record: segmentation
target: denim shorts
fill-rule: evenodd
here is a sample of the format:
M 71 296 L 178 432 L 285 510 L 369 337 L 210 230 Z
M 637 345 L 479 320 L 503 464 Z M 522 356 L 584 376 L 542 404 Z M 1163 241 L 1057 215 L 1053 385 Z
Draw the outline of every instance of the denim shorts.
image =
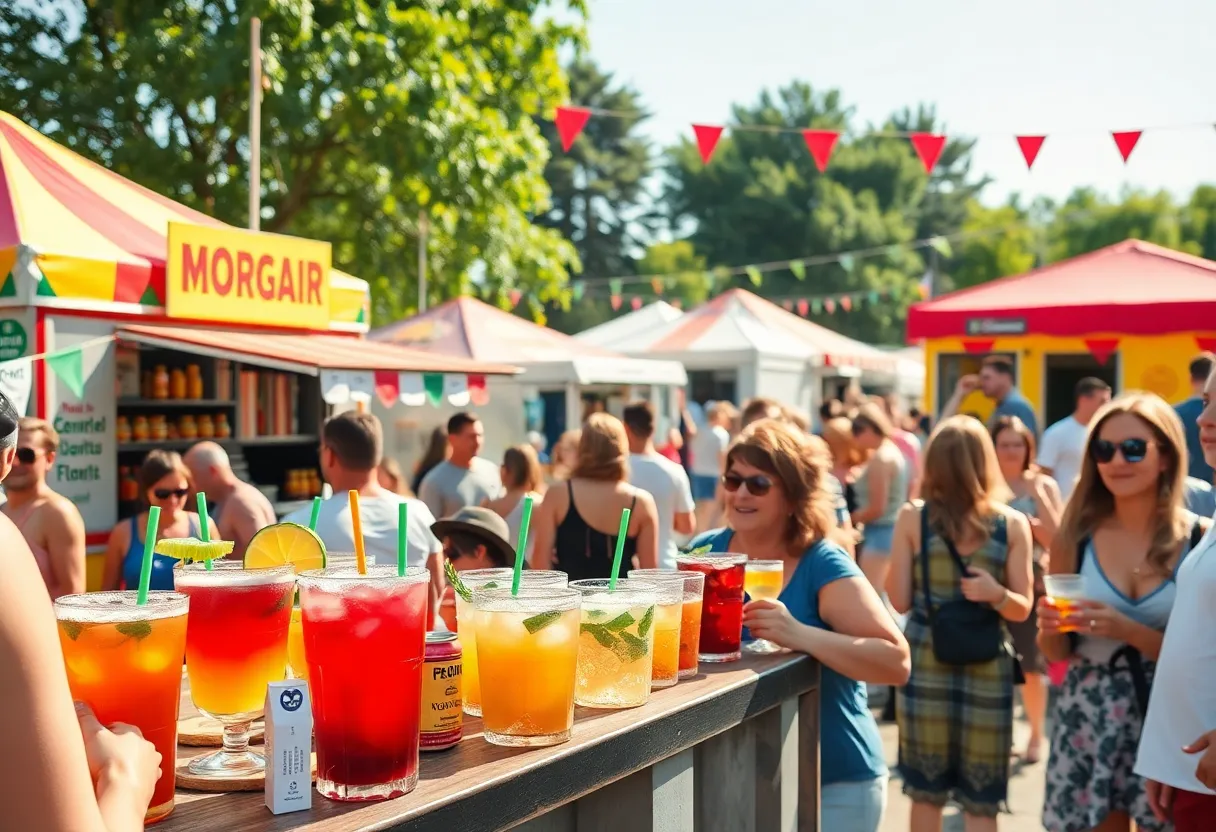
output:
M 866 525 L 864 529 L 861 556 L 889 556 L 893 542 L 894 527 L 890 525 Z
M 820 808 L 821 819 L 820 826 L 826 832 L 878 832 L 887 803 L 888 774 L 874 779 L 862 781 L 833 783 L 821 787 Z
M 693 497 L 695 501 L 708 501 L 714 499 L 719 478 L 715 476 L 697 474 L 693 474 L 690 479 L 690 483 Z

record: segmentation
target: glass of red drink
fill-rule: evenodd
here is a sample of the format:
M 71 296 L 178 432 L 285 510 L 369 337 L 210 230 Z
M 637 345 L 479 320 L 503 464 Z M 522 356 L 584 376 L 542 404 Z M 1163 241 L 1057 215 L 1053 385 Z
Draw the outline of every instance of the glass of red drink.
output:
M 361 575 L 354 565 L 302 572 L 299 577 L 305 651 L 312 697 L 317 759 L 317 792 L 330 799 L 344 801 L 369 801 L 395 798 L 415 789 L 419 760 L 422 668 L 424 659 L 429 573 L 424 567 L 411 567 L 400 577 L 395 567 L 370 567 Z
M 726 662 L 738 660 L 741 656 L 742 612 L 744 597 L 745 565 L 748 559 L 746 555 L 722 553 L 711 553 L 702 555 L 682 555 L 677 558 L 677 569 L 698 572 L 705 574 L 700 629 L 699 660 L 705 662 Z

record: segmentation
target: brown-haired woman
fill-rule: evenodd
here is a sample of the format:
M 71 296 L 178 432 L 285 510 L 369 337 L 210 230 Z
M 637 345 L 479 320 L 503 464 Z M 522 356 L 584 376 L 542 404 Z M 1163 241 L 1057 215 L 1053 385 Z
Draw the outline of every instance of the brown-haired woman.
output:
M 446 460 L 451 451 L 445 427 L 437 426 L 431 431 L 424 454 L 415 465 L 414 475 L 409 487 L 414 495 L 419 493 L 422 481 L 431 470 Z
M 524 498 L 531 495 L 534 503 L 534 513 L 539 506 L 544 485 L 543 474 L 536 450 L 531 444 L 522 444 L 508 448 L 505 452 L 499 474 L 506 493 L 500 498 L 485 501 L 484 505 L 506 520 L 509 531 L 509 541 L 515 546 L 522 523 L 522 513 Z M 530 533 L 526 552 L 530 560 L 531 545 L 534 535 Z
M 405 481 L 403 472 L 398 462 L 392 458 L 385 455 L 377 467 L 377 477 L 380 487 L 396 495 L 409 497 L 413 495 Z
M 1044 592 L 1042 579 L 1051 542 L 1057 531 L 1063 504 L 1061 493 L 1054 479 L 1038 470 L 1035 465 L 1035 437 L 1017 416 L 1002 416 L 993 423 L 990 430 L 1002 475 L 1013 496 L 1007 505 L 1025 514 L 1030 525 L 1033 541 L 1033 574 L 1035 599 L 1041 598 Z M 1008 627 L 1025 676 L 1022 692 L 1022 700 L 1031 732 L 1023 759 L 1027 765 L 1039 762 L 1047 701 L 1046 667 L 1036 643 L 1038 631 L 1035 615 L 1021 622 L 1010 622 Z
M 1006 621 L 1024 621 L 1030 614 L 1032 601 L 1031 532 L 1025 516 L 1005 504 L 1009 496 L 985 425 L 967 416 L 953 416 L 940 424 L 926 445 L 922 485 L 923 504 L 908 504 L 901 510 L 895 528 L 887 590 L 891 604 L 899 613 L 911 613 L 904 631 L 911 646 L 912 677 L 898 695 L 899 755 L 904 793 L 913 800 L 910 829 L 914 832 L 941 831 L 943 805 L 952 798 L 962 805 L 967 832 L 996 832 L 996 816 L 1006 801 L 1012 741 L 1014 662 L 1004 651 L 991 660 L 968 664 L 949 664 L 936 658 L 930 614 L 948 602 L 988 605 Z M 954 555 L 962 558 L 967 574 L 961 574 Z M 928 569 L 928 587 L 922 579 Z
M 581 429 L 566 430 L 554 445 L 551 455 L 551 465 L 550 476 L 551 484 L 568 480 L 577 463 L 579 442 L 581 438 Z
M 857 446 L 870 457 L 853 483 L 857 506 L 852 512 L 852 525 L 863 528 L 863 541 L 860 556 L 860 567 L 877 591 L 883 592 L 890 561 L 894 525 L 901 506 L 908 500 L 911 474 L 909 465 L 903 453 L 891 439 L 894 429 L 879 405 L 868 401 L 859 408 L 852 421 L 852 435 Z
M 1152 832 L 1169 828 L 1153 815 L 1144 780 L 1133 771 L 1151 679 L 1175 597 L 1175 573 L 1207 525 L 1182 507 L 1187 456 L 1184 432 L 1175 411 L 1154 393 L 1130 392 L 1101 408 L 1090 422 L 1087 453 L 1051 550 L 1049 575 L 1078 573 L 1084 578 L 1085 598 L 1064 615 L 1049 597 L 1038 602 L 1039 646 L 1050 661 L 1069 660 L 1068 671 L 1055 705 L 1044 802 L 1044 826 L 1052 832 L 1095 829 L 1126 832 L 1134 821 L 1137 829 Z
M 657 564 L 658 530 L 657 510 L 652 495 L 628 484 L 628 443 L 623 423 L 608 413 L 593 413 L 582 426 L 577 453 L 577 460 L 564 488 L 556 487 L 549 490 L 534 517 L 533 551 L 529 562 L 533 568 L 565 571 L 571 580 L 610 577 L 621 516 L 625 508 L 632 510 L 624 546 L 623 567 L 635 561 L 640 568 L 654 568 Z
M 121 521 L 113 527 L 107 545 L 103 570 L 102 589 L 135 588 L 139 583 L 149 506 L 156 506 L 162 509 L 156 535 L 157 540 L 200 536 L 199 516 L 185 508 L 192 490 L 187 469 L 178 452 L 156 450 L 149 452 L 136 474 L 144 509 L 129 519 Z M 173 568 L 177 559 L 154 554 L 151 590 L 170 590 L 174 589 Z M 211 539 L 218 539 L 219 533 L 214 521 L 209 521 Z
M 728 451 L 723 479 L 727 527 L 704 533 L 691 542 L 694 548 L 709 545 L 714 552 L 740 552 L 753 559 L 774 559 L 784 562 L 784 585 L 778 600 L 755 600 L 744 607 L 744 622 L 751 635 L 812 656 L 824 664 L 820 705 L 822 757 L 820 806 L 823 829 L 877 831 L 885 805 L 888 775 L 876 722 L 867 707 L 864 683 L 903 685 L 908 675 L 908 647 L 897 626 L 851 556 L 829 538 L 835 526 L 834 498 L 826 487 L 828 458 L 808 435 L 785 422 L 766 418 L 747 427 Z

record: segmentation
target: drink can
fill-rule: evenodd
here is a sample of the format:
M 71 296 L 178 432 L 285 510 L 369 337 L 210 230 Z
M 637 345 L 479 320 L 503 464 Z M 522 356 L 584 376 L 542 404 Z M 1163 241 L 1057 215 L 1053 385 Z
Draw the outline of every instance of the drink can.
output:
M 456 632 L 427 632 L 422 682 L 420 737 L 420 751 L 439 751 L 454 747 L 462 738 L 462 726 L 463 714 L 461 684 L 462 678 L 462 648 Z

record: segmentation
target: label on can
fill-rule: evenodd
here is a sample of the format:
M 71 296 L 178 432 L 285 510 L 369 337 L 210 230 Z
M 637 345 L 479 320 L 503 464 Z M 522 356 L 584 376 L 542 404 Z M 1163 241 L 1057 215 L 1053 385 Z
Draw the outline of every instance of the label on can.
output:
M 420 729 L 422 750 L 440 750 L 454 746 L 462 738 L 462 651 L 456 633 L 428 632 L 423 670 Z

